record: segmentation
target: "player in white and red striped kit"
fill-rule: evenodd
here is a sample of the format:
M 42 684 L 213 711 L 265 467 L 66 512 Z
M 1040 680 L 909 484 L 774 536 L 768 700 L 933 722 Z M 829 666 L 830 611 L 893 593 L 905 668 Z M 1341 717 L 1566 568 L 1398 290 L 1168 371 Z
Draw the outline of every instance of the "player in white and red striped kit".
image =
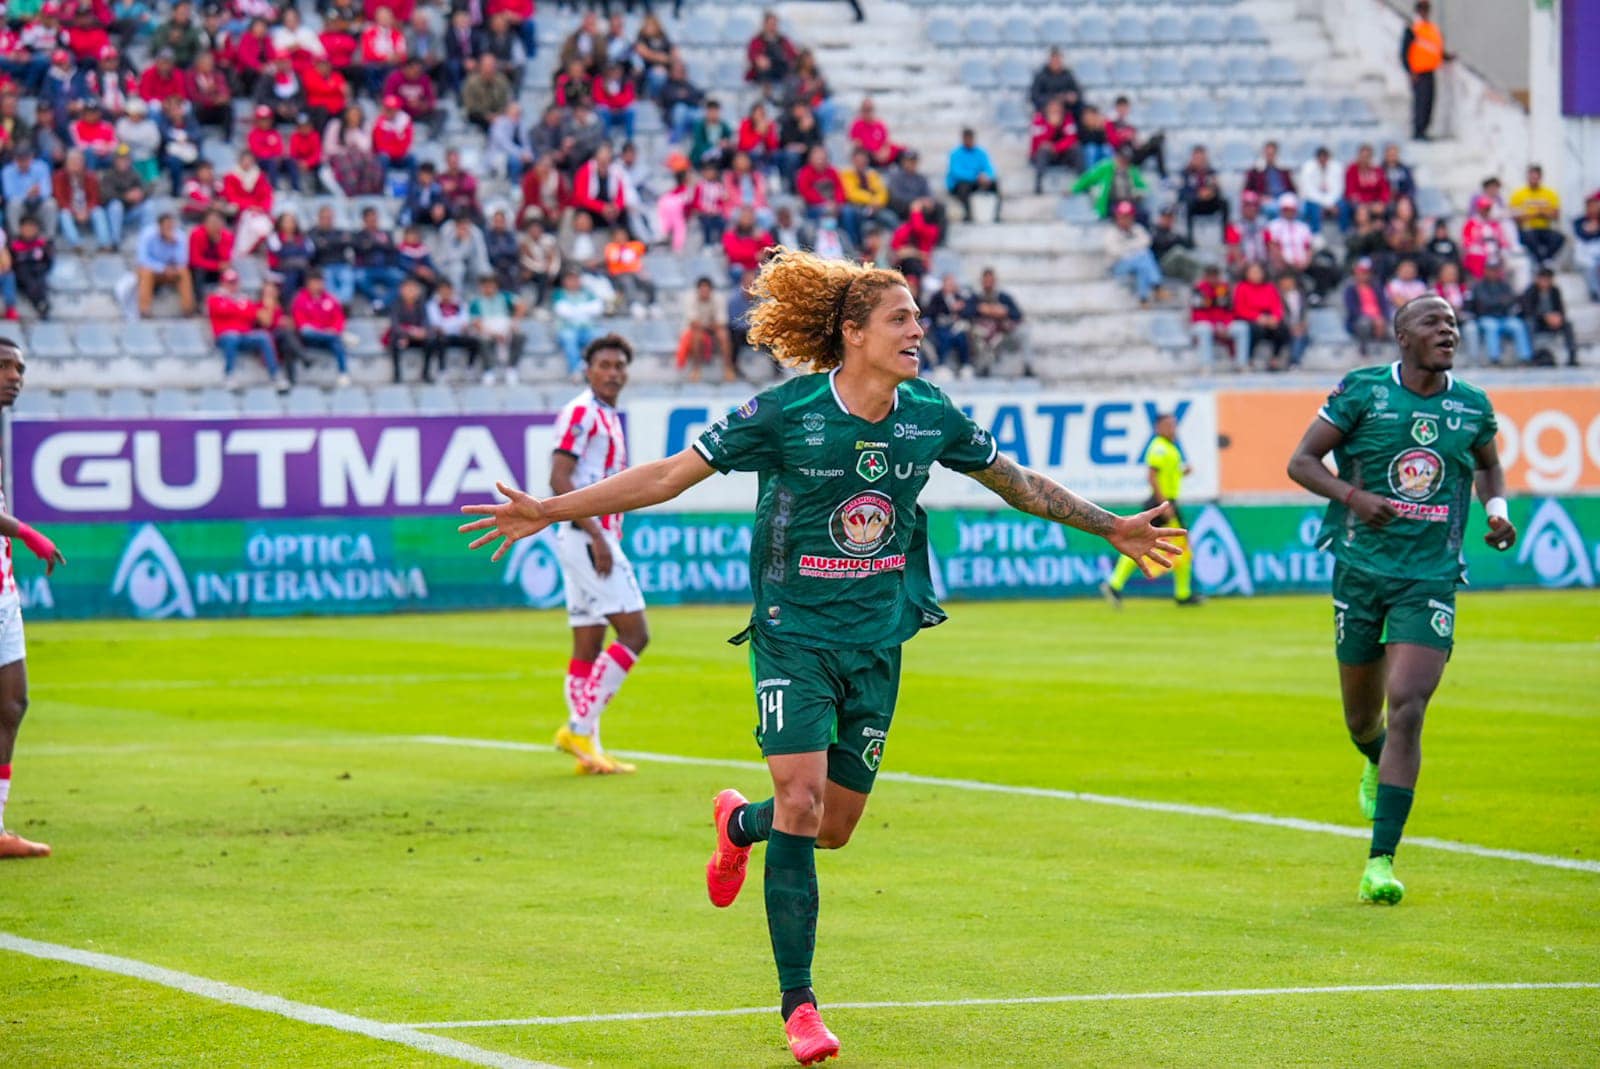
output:
M 11 763 L 17 734 L 28 703 L 23 626 L 20 601 L 13 570 L 11 539 L 19 539 L 46 564 L 47 574 L 66 560 L 50 539 L 8 513 L 3 491 L 0 487 L 0 859 L 49 856 L 49 845 L 33 842 L 4 830 L 4 812 L 11 783 Z M 25 364 L 20 344 L 10 339 L 0 337 L 0 408 L 13 406 L 22 389 Z
M 575 757 L 579 774 L 632 773 L 635 767 L 607 755 L 600 742 L 599 719 L 649 641 L 644 600 L 630 563 L 621 546 L 622 516 L 608 515 L 561 525 L 556 533 L 573 642 L 565 688 L 569 719 L 556 733 L 555 746 Z M 626 380 L 634 351 L 626 339 L 612 333 L 596 339 L 586 347 L 584 355 L 587 389 L 563 408 L 557 420 L 550 484 L 554 494 L 570 493 L 626 469 L 628 460 L 624 430 L 616 404 Z M 616 631 L 616 640 L 602 649 L 608 625 Z

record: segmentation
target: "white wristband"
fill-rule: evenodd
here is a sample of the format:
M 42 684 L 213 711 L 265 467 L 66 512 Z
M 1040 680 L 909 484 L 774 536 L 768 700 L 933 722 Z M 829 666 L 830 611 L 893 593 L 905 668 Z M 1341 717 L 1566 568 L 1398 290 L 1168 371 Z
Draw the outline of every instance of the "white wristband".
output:
M 1508 520 L 1508 510 L 1506 498 L 1496 496 L 1485 502 L 1485 509 L 1488 516 L 1492 518 L 1498 518 L 1502 520 Z

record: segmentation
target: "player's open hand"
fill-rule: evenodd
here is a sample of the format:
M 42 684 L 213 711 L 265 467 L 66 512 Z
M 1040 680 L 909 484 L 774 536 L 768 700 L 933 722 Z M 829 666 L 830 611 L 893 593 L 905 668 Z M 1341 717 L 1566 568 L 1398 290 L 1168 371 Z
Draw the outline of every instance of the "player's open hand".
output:
M 1487 545 L 1498 551 L 1506 551 L 1515 545 L 1517 538 L 1517 532 L 1515 527 L 1509 520 L 1494 516 L 1488 518 L 1489 530 L 1485 535 L 1484 539 Z
M 1388 500 L 1377 494 L 1363 490 L 1357 490 L 1350 498 L 1348 507 L 1361 521 L 1375 528 L 1382 528 L 1398 517 L 1398 513 Z
M 1153 508 L 1132 516 L 1117 518 L 1107 539 L 1113 546 L 1136 563 L 1147 578 L 1153 578 L 1162 571 L 1171 567 L 1183 551 L 1182 547 L 1168 539 L 1186 537 L 1187 529 L 1155 526 L 1157 522 L 1169 515 L 1169 506 L 1164 503 Z
M 509 500 L 501 503 L 462 506 L 463 514 L 483 516 L 483 518 L 464 523 L 457 529 L 462 533 L 487 531 L 469 544 L 469 549 L 475 550 L 498 539 L 504 539 L 490 559 L 497 563 L 515 542 L 538 533 L 550 525 L 551 521 L 544 513 L 542 502 L 528 494 L 502 483 L 496 482 L 496 489 Z
M 597 576 L 604 577 L 609 576 L 614 566 L 614 559 L 608 543 L 602 538 L 590 537 L 589 554 Z

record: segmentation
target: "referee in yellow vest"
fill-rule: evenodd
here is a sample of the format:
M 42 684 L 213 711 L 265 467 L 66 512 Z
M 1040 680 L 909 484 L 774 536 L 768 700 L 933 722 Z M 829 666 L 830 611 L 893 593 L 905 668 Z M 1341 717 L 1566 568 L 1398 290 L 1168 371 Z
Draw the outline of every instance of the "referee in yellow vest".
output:
M 1415 18 L 1407 27 L 1401 39 L 1400 59 L 1411 80 L 1413 101 L 1412 116 L 1412 136 L 1414 140 L 1425 141 L 1432 116 L 1436 86 L 1436 72 L 1443 62 L 1454 60 L 1454 54 L 1445 51 L 1443 36 L 1438 24 L 1432 21 L 1430 0 L 1418 0 L 1415 6 Z
M 1159 415 L 1155 427 L 1155 435 L 1143 455 L 1152 494 L 1142 507 L 1147 510 L 1164 503 L 1168 506 L 1168 514 L 1161 526 L 1182 527 L 1178 506 L 1183 477 L 1191 471 L 1177 443 L 1177 419 L 1174 413 Z M 1193 554 L 1183 537 L 1172 539 L 1184 549 L 1173 565 L 1174 593 L 1177 604 L 1184 606 L 1198 605 L 1205 599 L 1192 590 Z M 1118 562 L 1109 580 L 1100 584 L 1100 592 L 1115 607 L 1121 608 L 1123 587 L 1139 568 L 1131 558 L 1123 557 Z

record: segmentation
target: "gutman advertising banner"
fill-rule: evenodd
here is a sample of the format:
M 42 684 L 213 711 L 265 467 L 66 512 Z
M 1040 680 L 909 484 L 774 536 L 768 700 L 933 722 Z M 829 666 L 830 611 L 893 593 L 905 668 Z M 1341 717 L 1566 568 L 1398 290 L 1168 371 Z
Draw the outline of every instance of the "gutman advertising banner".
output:
M 1600 386 L 1575 386 L 1562 388 L 1498 387 L 1489 390 L 1500 428 L 1498 448 L 1512 494 L 1543 494 L 1600 493 Z M 1279 497 L 1304 494 L 1284 474 L 1288 456 L 1327 397 L 1325 392 L 1297 390 L 1222 391 L 1216 397 L 1220 471 L 1219 492 L 1226 501 L 1246 497 Z
M 174 619 L 500 608 L 555 609 L 563 604 L 562 579 L 550 533 L 522 542 L 499 564 L 467 551 L 449 515 L 57 524 L 48 529 L 71 562 L 48 578 L 30 554 L 17 557 L 18 586 L 30 619 L 107 618 Z M 1115 563 L 1104 542 L 1035 518 L 995 511 L 935 510 L 929 515 L 933 571 L 941 596 L 949 600 L 1089 596 Z M 1328 588 L 1333 559 L 1314 548 L 1321 511 L 1309 505 L 1205 506 L 1189 514 L 1199 587 L 1213 596 L 1322 592 Z M 650 604 L 743 603 L 749 596 L 750 512 L 645 514 L 628 517 L 622 539 Z M 1479 515 L 1466 542 L 1472 588 L 1594 588 L 1600 568 L 1600 497 L 1516 499 L 1510 511 L 1523 536 L 1513 552 L 1496 554 L 1481 544 Z M 1168 595 L 1169 582 L 1132 583 L 1129 594 Z

